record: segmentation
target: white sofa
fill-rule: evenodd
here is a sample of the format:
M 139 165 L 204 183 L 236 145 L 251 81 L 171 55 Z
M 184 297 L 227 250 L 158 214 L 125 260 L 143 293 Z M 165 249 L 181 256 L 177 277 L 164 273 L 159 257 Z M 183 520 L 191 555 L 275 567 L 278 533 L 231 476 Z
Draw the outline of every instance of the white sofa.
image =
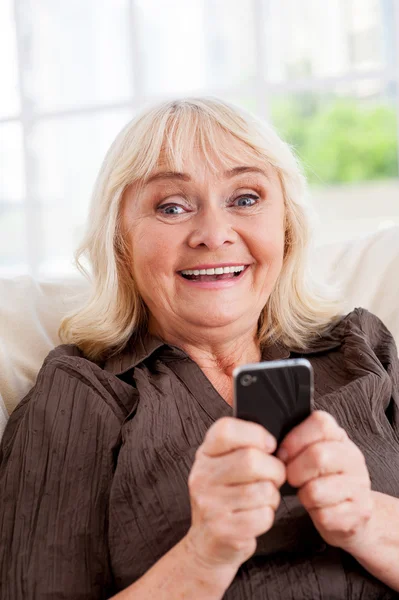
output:
M 88 292 L 88 285 L 82 278 L 69 282 L 41 282 L 25 276 L 12 279 L 0 279 L 0 437 L 8 416 L 33 385 L 44 358 L 53 347 L 60 343 L 57 336 L 58 325 L 63 314 L 79 304 Z M 391 331 L 399 346 L 399 226 L 381 231 L 366 238 L 316 248 L 312 254 L 312 266 L 326 282 L 338 284 L 346 301 L 347 312 L 356 306 L 363 306 L 378 315 Z

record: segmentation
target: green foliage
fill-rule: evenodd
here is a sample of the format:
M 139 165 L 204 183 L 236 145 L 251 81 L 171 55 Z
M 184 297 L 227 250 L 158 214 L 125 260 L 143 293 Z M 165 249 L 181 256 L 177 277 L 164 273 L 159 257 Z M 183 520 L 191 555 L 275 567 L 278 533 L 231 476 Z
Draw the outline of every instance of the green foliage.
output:
M 272 118 L 277 130 L 293 147 L 305 168 L 310 183 L 330 183 L 351 182 L 394 177 L 398 176 L 397 163 L 397 130 L 395 108 L 387 102 L 379 101 L 361 101 L 353 99 L 322 98 L 306 93 L 292 98 L 274 102 L 271 107 Z

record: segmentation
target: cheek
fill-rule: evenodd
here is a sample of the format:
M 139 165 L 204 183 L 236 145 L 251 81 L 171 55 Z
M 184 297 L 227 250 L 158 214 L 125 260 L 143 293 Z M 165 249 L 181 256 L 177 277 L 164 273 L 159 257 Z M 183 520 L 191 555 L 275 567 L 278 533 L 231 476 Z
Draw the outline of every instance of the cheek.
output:
M 260 264 L 269 267 L 273 264 L 277 266 L 282 264 L 284 255 L 285 238 L 284 223 L 282 218 L 277 220 L 266 221 L 260 220 L 257 224 L 255 230 L 253 230 L 251 238 L 252 252 L 255 257 Z
M 148 224 L 142 226 L 138 225 L 131 233 L 130 240 L 132 251 L 133 262 L 132 267 L 133 275 L 139 285 L 143 285 L 147 287 L 150 281 L 155 279 L 158 280 L 164 275 L 170 274 L 177 255 L 177 246 L 176 235 L 172 235 L 172 231 L 165 231 L 165 228 L 155 228 L 149 230 Z

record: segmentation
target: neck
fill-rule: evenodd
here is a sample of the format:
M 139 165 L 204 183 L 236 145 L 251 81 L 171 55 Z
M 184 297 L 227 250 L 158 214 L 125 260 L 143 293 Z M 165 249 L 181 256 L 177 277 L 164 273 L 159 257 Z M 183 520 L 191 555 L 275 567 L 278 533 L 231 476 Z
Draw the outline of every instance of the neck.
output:
M 180 344 L 180 346 L 201 369 L 206 373 L 213 373 L 231 377 L 235 368 L 241 365 L 252 362 L 258 362 L 260 359 L 260 352 L 259 345 L 252 335 L 237 339 L 230 343 L 223 343 L 219 345 L 207 346 L 200 346 L 189 344 Z

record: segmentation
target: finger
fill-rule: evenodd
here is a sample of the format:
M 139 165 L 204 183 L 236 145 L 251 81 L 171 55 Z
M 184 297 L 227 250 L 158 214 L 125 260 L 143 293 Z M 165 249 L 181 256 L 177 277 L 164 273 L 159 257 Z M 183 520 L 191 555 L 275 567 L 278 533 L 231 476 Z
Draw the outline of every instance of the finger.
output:
M 224 500 L 224 506 L 229 510 L 236 511 L 240 511 L 261 508 L 267 506 L 271 507 L 275 511 L 279 506 L 281 498 L 276 486 L 271 481 L 260 481 L 254 483 L 231 486 L 225 486 L 226 497 Z
M 268 507 L 276 511 L 280 503 L 281 497 L 276 487 L 270 482 L 256 482 L 256 483 L 231 486 L 220 486 L 198 496 L 193 499 L 193 506 L 198 509 L 206 520 L 217 520 L 229 518 L 232 513 Z
M 321 528 L 328 532 L 337 532 L 352 535 L 357 531 L 355 530 L 371 517 L 372 509 L 372 501 L 369 494 L 365 499 L 360 499 L 356 502 L 350 501 L 346 501 L 331 507 L 317 508 L 310 510 L 309 513 L 316 526 Z
M 304 421 L 290 431 L 281 443 L 277 455 L 280 459 L 287 463 L 292 460 L 307 447 L 319 441 L 328 440 L 342 441 L 347 438 L 347 434 L 337 423 L 333 416 L 324 411 L 315 411 Z
M 239 511 L 232 513 L 232 517 L 229 521 L 230 535 L 232 534 L 236 537 L 242 538 L 255 536 L 256 537 L 268 531 L 273 525 L 275 517 L 275 511 L 269 506 L 265 506 L 265 507 L 243 511 Z
M 362 476 L 367 471 L 365 464 L 364 457 L 354 444 L 343 444 L 342 442 L 330 441 L 323 441 L 312 445 L 307 448 L 287 465 L 287 480 L 292 486 L 300 488 L 310 480 L 329 475 L 342 473 Z
M 286 481 L 286 469 L 284 464 L 274 456 L 266 453 L 256 448 L 246 448 L 237 450 L 221 457 L 208 458 L 213 464 L 207 466 L 208 478 L 209 484 L 220 485 L 233 485 L 251 483 L 258 481 L 271 481 L 278 488 Z
M 358 497 L 359 492 L 369 488 L 369 482 L 360 478 L 353 478 L 353 476 L 339 475 L 330 475 L 311 480 L 298 491 L 298 498 L 305 508 L 309 511 L 318 508 L 333 506 L 348 501 L 353 501 Z
M 250 447 L 255 447 L 266 452 L 272 453 L 276 448 L 276 440 L 264 427 L 258 424 L 231 417 L 225 417 L 216 421 L 207 432 L 205 439 L 199 451 L 210 456 L 218 456 L 226 454 L 239 448 Z

